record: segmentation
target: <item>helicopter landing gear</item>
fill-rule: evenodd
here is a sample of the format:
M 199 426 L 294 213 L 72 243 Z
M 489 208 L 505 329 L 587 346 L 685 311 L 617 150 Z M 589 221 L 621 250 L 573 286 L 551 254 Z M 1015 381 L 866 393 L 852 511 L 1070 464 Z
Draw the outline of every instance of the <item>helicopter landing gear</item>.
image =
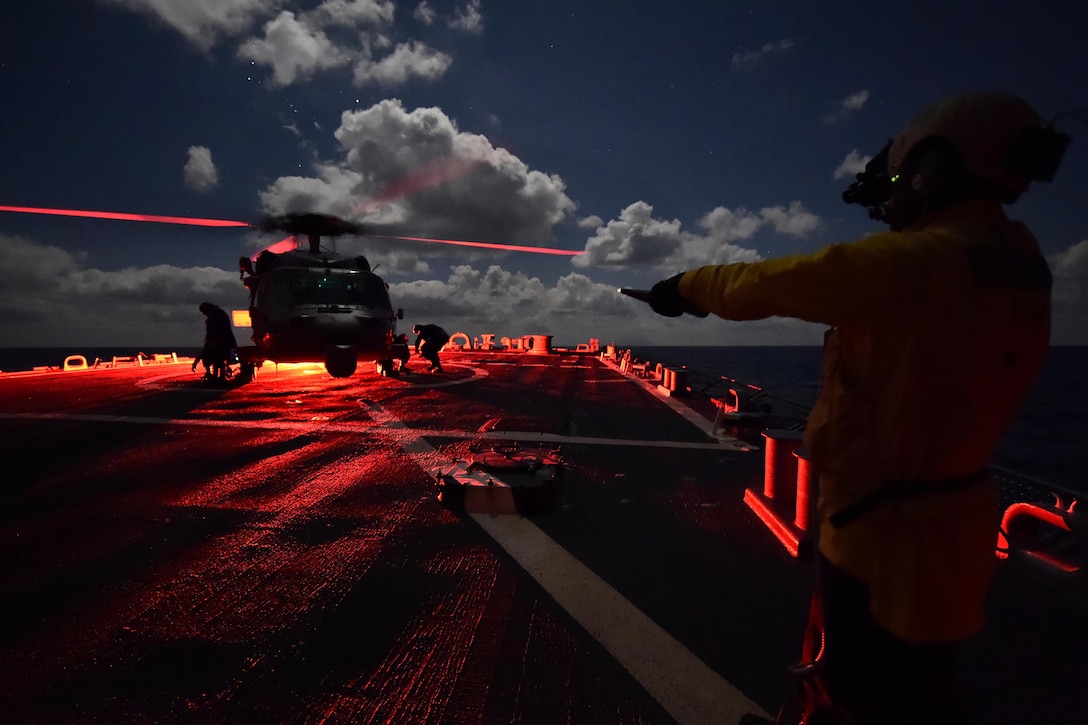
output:
M 376 372 L 383 377 L 393 377 L 399 374 L 399 372 L 393 359 L 386 359 L 377 361 L 376 366 Z
M 236 376 L 236 380 L 243 385 L 253 381 L 256 376 L 256 365 L 251 362 L 243 362 L 240 367 L 240 369 Z
M 338 378 L 344 378 L 349 377 L 356 371 L 357 365 L 357 359 L 355 350 L 350 347 L 335 347 L 328 350 L 325 357 L 325 366 L 328 373 L 332 376 Z

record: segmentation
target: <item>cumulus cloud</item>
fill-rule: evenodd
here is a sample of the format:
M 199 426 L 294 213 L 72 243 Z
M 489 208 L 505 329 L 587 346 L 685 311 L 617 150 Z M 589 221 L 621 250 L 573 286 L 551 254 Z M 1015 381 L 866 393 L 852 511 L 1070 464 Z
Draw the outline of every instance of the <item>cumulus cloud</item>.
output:
M 12 346 L 113 345 L 199 345 L 202 338 L 202 322 L 195 308 L 204 300 L 220 303 L 229 308 L 245 298 L 234 272 L 208 267 L 184 268 L 164 265 L 108 271 L 88 267 L 84 256 L 21 237 L 0 236 L 0 315 L 5 331 L 5 343 Z
M 868 99 L 870 94 L 868 90 L 862 90 L 852 94 L 841 100 L 835 102 L 831 111 L 824 116 L 823 120 L 827 123 L 834 123 L 843 120 L 858 111 L 864 106 Z
M 396 4 L 390 0 L 326 0 L 310 10 L 295 12 L 285 9 L 283 0 L 194 0 L 184 3 L 173 0 L 102 0 L 147 15 L 174 29 L 202 50 L 209 50 L 221 41 L 228 40 L 237 44 L 236 57 L 269 70 L 273 86 L 286 86 L 309 79 L 323 71 L 351 66 L 355 85 L 378 84 L 386 87 L 398 85 L 414 79 L 433 80 L 443 75 L 452 64 L 452 57 L 415 39 L 397 39 L 394 23 Z M 450 16 L 449 24 L 462 30 L 479 33 L 483 28 L 479 0 L 473 0 Z M 426 2 L 415 9 L 415 17 L 429 24 L 435 20 L 434 12 Z M 265 21 L 259 35 L 247 37 L 259 21 Z
M 820 219 L 814 214 L 805 209 L 799 201 L 792 201 L 788 207 L 778 206 L 762 208 L 760 212 L 760 218 L 766 223 L 771 225 L 776 232 L 795 237 L 804 237 L 818 228 Z
M 481 0 L 470 0 L 465 6 L 458 8 L 448 23 L 451 28 L 473 33 L 479 33 L 483 31 L 483 18 L 480 8 Z
M 452 57 L 417 41 L 411 41 L 397 45 L 393 51 L 377 60 L 373 59 L 368 53 L 357 60 L 354 66 L 353 79 L 355 85 L 360 86 L 375 83 L 386 87 L 400 85 L 414 78 L 433 80 L 442 76 L 451 65 Z
M 350 55 L 333 44 L 325 33 L 303 24 L 290 11 L 285 11 L 264 26 L 264 38 L 254 38 L 242 44 L 238 51 L 238 57 L 272 68 L 274 85 L 285 86 L 299 80 L 303 80 L 313 75 L 316 71 L 345 65 L 350 62 Z
M 598 228 L 594 236 L 587 240 L 584 254 L 573 259 L 573 263 L 580 267 L 598 266 L 659 265 L 676 254 L 693 235 L 681 230 L 681 223 L 678 219 L 664 220 L 653 218 L 653 206 L 640 201 L 632 204 L 623 210 L 619 217 Z
M 550 334 L 557 345 L 573 345 L 597 337 L 603 345 L 613 340 L 624 345 L 742 344 L 820 344 L 824 327 L 801 321 L 781 318 L 739 323 L 719 319 L 665 318 L 653 313 L 646 305 L 619 294 L 615 286 L 595 281 L 580 271 L 561 276 L 554 284 L 545 284 L 541 279 L 493 265 L 481 270 L 465 265 L 454 266 L 445 280 L 428 279 L 391 285 L 390 293 L 395 305 L 406 308 L 406 324 L 437 322 L 452 333 L 459 330 L 472 337 L 489 332 L 497 338 L 533 334 Z
M 491 265 L 481 271 L 465 264 L 452 267 L 446 280 L 422 280 L 391 284 L 390 293 L 396 304 L 409 311 L 407 322 L 439 322 L 452 333 L 455 328 L 471 335 L 490 333 L 498 337 L 528 334 L 552 334 L 566 343 L 585 341 L 590 337 L 629 321 L 632 311 L 629 301 L 617 294 L 615 286 L 595 282 L 585 275 L 575 272 L 562 276 L 555 284 L 548 284 L 537 277 Z
M 734 244 L 751 238 L 765 228 L 790 236 L 802 237 L 819 227 L 819 218 L 795 201 L 786 206 L 765 207 L 756 213 L 745 209 L 714 208 L 698 221 L 703 233 L 684 231 L 679 220 L 664 220 L 653 217 L 653 207 L 643 202 L 637 202 L 624 209 L 618 218 L 597 227 L 596 232 L 586 243 L 585 254 L 573 259 L 577 267 L 606 266 L 613 267 L 650 266 L 660 269 L 682 269 L 699 265 L 757 261 L 761 258 L 755 250 Z
M 312 11 L 303 15 L 307 22 L 318 27 L 328 25 L 355 27 L 371 26 L 380 28 L 389 25 L 394 21 L 395 5 L 391 0 L 327 0 Z
M 867 164 L 873 157 L 869 155 L 862 155 L 854 148 L 835 170 L 833 176 L 836 180 L 844 178 L 854 178 L 857 174 L 862 172 Z
M 793 48 L 795 44 L 792 39 L 787 38 L 774 43 L 768 43 L 755 50 L 743 49 L 734 54 L 731 60 L 731 67 L 734 71 L 743 72 L 749 72 L 754 70 L 762 64 L 766 59 L 783 53 Z
M 290 177 L 280 178 L 260 195 L 268 212 L 318 210 L 350 217 L 404 235 L 536 244 L 549 242 L 554 227 L 574 212 L 575 204 L 565 193 L 565 184 L 560 177 L 532 169 L 505 149 L 494 147 L 485 136 L 464 132 L 438 108 L 405 109 L 400 100 L 387 99 L 367 109 L 344 112 L 335 135 L 345 153 L 345 161 L 319 165 L 316 178 Z
M 203 193 L 212 190 L 218 183 L 218 172 L 212 159 L 211 150 L 203 146 L 191 146 L 188 150 L 188 160 L 183 169 L 184 182 L 187 187 L 195 191 Z
M 437 18 L 437 13 L 429 3 L 425 0 L 418 4 L 413 12 L 413 17 L 426 25 L 433 25 Z

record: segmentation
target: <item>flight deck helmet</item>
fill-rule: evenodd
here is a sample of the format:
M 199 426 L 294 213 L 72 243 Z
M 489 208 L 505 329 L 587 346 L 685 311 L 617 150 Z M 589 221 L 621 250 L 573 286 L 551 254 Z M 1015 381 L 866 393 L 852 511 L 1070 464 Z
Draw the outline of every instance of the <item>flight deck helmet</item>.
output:
M 888 175 L 893 178 L 905 170 L 912 155 L 929 142 L 939 140 L 948 141 L 958 154 L 966 173 L 986 183 L 1004 198 L 1013 200 L 1026 190 L 1031 181 L 1040 178 L 1034 165 L 1039 159 L 1022 158 L 1033 150 L 1022 147 L 1030 142 L 1030 135 L 1045 131 L 1045 124 L 1029 103 L 1014 95 L 998 91 L 985 91 L 954 96 L 930 106 L 911 122 L 903 132 L 891 142 L 888 155 Z M 1052 178 L 1057 165 L 1055 161 L 1046 180 Z
M 1051 181 L 1070 138 L 1047 125 L 1026 101 L 1012 94 L 999 91 L 980 91 L 953 96 L 930 106 L 919 115 L 872 160 L 843 195 L 845 201 L 867 206 L 871 217 L 886 221 L 895 229 L 909 226 L 926 210 L 957 199 L 988 198 L 1011 204 L 1036 180 Z

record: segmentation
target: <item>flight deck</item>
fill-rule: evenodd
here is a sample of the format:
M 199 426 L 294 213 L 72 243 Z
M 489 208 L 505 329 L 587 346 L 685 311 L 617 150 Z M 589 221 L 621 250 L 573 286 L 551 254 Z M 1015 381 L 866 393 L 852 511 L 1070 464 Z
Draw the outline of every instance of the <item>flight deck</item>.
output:
M 810 564 L 783 546 L 745 500 L 747 490 L 763 490 L 765 453 L 757 439 L 724 432 L 709 400 L 666 388 L 602 352 L 464 351 L 443 353 L 445 373 L 384 376 L 362 370 L 351 378 L 332 378 L 319 366 L 265 365 L 249 385 L 202 383 L 185 360 L 64 372 L 47 371 L 0 375 L 0 424 L 5 462 L 0 523 L 4 544 L 0 711 L 5 721 L 48 722 L 734 723 L 746 713 L 773 715 L 784 694 L 786 668 L 798 660 L 812 582 Z M 988 630 L 963 659 L 964 686 L 979 723 L 1073 722 L 1088 716 L 1083 684 L 1088 681 L 1088 608 L 1076 587 L 1006 564 L 998 575 Z M 529 451 L 554 469 L 546 482 L 553 494 L 526 511 L 503 499 L 503 471 L 473 465 L 483 454 L 507 458 Z M 444 474 L 471 469 L 483 480 L 482 492 L 457 501 L 437 496 Z

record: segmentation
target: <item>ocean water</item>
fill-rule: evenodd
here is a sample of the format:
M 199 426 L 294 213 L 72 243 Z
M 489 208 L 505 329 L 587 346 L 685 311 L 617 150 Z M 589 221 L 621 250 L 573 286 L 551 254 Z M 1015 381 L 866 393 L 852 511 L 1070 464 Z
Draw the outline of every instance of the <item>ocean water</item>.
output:
M 995 463 L 1028 475 L 1088 494 L 1088 347 L 1053 347 L 1030 397 L 1020 415 L 1008 432 L 997 454 Z M 634 347 L 631 353 L 638 358 L 690 369 L 691 385 L 696 387 L 724 375 L 762 388 L 775 396 L 808 407 L 816 401 L 822 349 L 818 347 Z M 68 354 L 82 354 L 92 363 L 95 359 L 110 360 L 115 356 L 176 352 L 180 355 L 194 356 L 199 348 L 181 347 L 157 349 L 111 348 L 56 349 L 52 348 L 0 348 L 0 371 L 29 370 L 36 366 L 60 367 Z
M 1088 347 L 1052 347 L 1039 377 L 1023 409 L 1003 440 L 995 457 L 995 463 L 1018 472 L 1088 494 Z M 822 352 L 821 347 L 633 347 L 632 354 L 641 359 L 688 367 L 692 387 L 723 375 L 764 388 L 769 393 L 810 407 L 816 400 Z

